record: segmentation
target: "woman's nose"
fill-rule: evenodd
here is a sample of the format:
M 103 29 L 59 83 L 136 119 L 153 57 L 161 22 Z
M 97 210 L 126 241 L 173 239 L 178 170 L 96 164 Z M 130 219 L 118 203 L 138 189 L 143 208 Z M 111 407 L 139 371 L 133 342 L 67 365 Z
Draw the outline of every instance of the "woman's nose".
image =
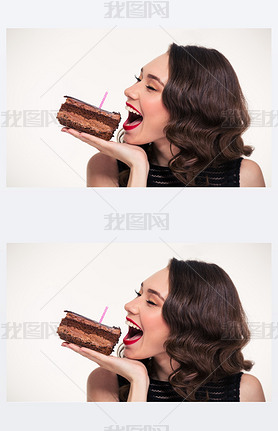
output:
M 126 89 L 125 89 L 124 93 L 127 98 L 134 99 L 138 98 L 138 85 L 137 86 L 136 88 L 136 84 L 138 84 L 139 83 L 136 83 L 134 84 Z
M 135 301 L 139 298 L 136 298 L 131 301 L 125 304 L 124 309 L 128 312 L 129 312 L 133 314 L 137 314 L 138 312 L 138 301 Z

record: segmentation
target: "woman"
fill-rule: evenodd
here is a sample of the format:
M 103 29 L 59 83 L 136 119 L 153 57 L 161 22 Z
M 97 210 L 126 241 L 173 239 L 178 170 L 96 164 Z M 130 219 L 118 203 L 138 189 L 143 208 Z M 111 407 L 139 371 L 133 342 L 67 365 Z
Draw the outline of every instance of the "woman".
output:
M 120 357 L 106 356 L 100 353 L 65 342 L 61 344 L 94 361 L 100 366 L 91 373 L 88 379 L 88 401 L 265 401 L 263 391 L 259 381 L 253 376 L 242 373 L 242 369 L 248 371 L 252 368 L 252 362 L 244 359 L 241 350 L 248 343 L 250 336 L 245 316 L 236 288 L 227 274 L 218 265 L 195 261 L 180 261 L 173 258 L 167 267 L 154 274 L 142 283 L 135 299 L 125 305 L 129 330 L 123 340 L 124 346 L 120 351 Z
M 121 136 L 121 143 L 109 142 L 72 129 L 65 128 L 61 129 L 100 150 L 89 160 L 87 171 L 87 185 L 93 187 L 183 187 L 187 186 L 234 187 L 261 187 L 265 185 L 262 173 L 258 164 L 241 156 L 250 156 L 253 150 L 250 146 L 245 146 L 241 136 L 248 127 L 250 122 L 245 100 L 236 75 L 231 65 L 225 57 L 216 50 L 193 46 L 179 46 L 173 43 L 167 52 L 144 66 L 134 85 L 124 90 L 127 98 L 126 107 L 129 112 L 128 118 L 123 125 L 124 130 Z

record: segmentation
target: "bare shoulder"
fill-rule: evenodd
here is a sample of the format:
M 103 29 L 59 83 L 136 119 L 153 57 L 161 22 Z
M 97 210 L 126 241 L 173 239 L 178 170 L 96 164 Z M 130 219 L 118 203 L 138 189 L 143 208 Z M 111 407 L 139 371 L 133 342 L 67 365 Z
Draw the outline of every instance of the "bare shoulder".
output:
M 99 367 L 91 372 L 87 380 L 87 402 L 115 402 L 119 401 L 119 395 L 118 397 L 119 389 L 118 380 L 116 374 L 103 368 Z
M 118 180 L 119 173 L 118 169 L 117 160 L 113 158 L 102 153 L 97 153 L 90 159 L 87 165 L 87 187 L 119 187 Z
M 260 382 L 255 376 L 248 374 L 244 373 L 241 378 L 240 387 L 240 402 L 265 402 L 265 399 L 263 390 Z
M 256 162 L 247 159 L 243 159 L 241 163 L 240 170 L 240 187 L 265 187 L 265 184 L 262 172 L 259 166 Z

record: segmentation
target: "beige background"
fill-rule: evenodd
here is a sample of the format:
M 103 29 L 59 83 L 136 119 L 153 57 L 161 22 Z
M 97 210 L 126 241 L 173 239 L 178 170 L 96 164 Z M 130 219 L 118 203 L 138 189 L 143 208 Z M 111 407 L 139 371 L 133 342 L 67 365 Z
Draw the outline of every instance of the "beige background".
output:
M 135 82 L 134 74 L 138 74 L 142 66 L 167 50 L 168 46 L 174 41 L 180 44 L 197 44 L 218 49 L 228 58 L 236 71 L 253 117 L 260 115 L 245 136 L 245 142 L 256 148 L 251 158 L 259 163 L 263 171 L 267 186 L 271 186 L 271 127 L 258 127 L 262 111 L 270 112 L 271 108 L 271 34 L 269 29 L 177 29 L 147 28 L 143 29 L 119 28 L 111 30 L 111 26 L 107 28 L 81 29 L 8 29 L 7 35 L 7 109 L 11 112 L 15 111 L 22 116 L 27 109 L 41 116 L 40 111 L 49 111 L 54 115 L 59 109 L 65 95 L 70 95 L 98 106 L 106 90 L 109 93 L 103 108 L 121 112 L 123 122 L 126 118 L 124 89 Z M 48 127 L 8 127 L 7 132 L 7 186 L 12 187 L 85 187 L 86 163 L 97 150 L 71 137 L 60 133 L 61 126 L 53 121 Z M 21 117 L 18 124 L 23 124 Z
M 106 304 L 109 308 L 103 323 L 120 326 L 122 330 L 121 341 L 126 332 L 124 304 L 135 296 L 134 289 L 138 289 L 142 281 L 156 271 L 166 266 L 170 258 L 197 259 L 218 264 L 229 274 L 237 288 L 246 313 L 251 324 L 258 323 L 260 332 L 262 321 L 269 325 L 271 318 L 271 246 L 267 244 L 191 244 L 158 242 L 146 244 L 135 243 L 57 244 L 9 244 L 7 251 L 7 322 L 14 322 L 19 325 L 25 322 L 36 322 L 59 323 L 64 314 L 63 310 L 68 309 L 97 320 L 100 318 Z M 60 346 L 61 342 L 58 336 L 52 333 L 47 339 L 22 339 L 22 328 L 19 332 L 19 339 L 7 339 L 7 401 L 15 401 L 80 402 L 85 401 L 86 378 L 96 365 L 92 362 Z M 271 339 L 263 339 L 256 336 L 245 349 L 245 357 L 256 361 L 251 373 L 260 379 L 268 401 L 271 401 Z

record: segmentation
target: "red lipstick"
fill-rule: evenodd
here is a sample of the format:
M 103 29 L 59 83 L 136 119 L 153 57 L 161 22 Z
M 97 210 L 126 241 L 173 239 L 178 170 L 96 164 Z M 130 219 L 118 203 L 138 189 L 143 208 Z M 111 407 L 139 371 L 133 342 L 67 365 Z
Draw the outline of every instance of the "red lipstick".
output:
M 123 342 L 126 346 L 132 345 L 141 339 L 143 335 L 143 332 L 139 325 L 136 323 L 131 319 L 127 317 L 125 318 L 136 326 L 136 328 L 130 327 L 129 328 L 128 334 L 124 337 Z
M 136 109 L 135 107 L 130 104 L 131 103 L 126 102 L 126 105 L 135 110 L 138 114 L 138 115 L 142 116 L 141 112 Z
M 136 112 L 133 112 L 129 111 L 129 114 L 127 120 L 124 122 L 123 127 L 126 131 L 132 130 L 137 127 L 142 123 L 143 119 L 143 117 L 141 113 L 134 107 L 129 103 L 126 103 L 126 107 L 127 106 Z
M 141 331 L 142 329 L 138 324 L 128 317 L 126 317 L 126 321 L 127 320 L 134 324 L 139 328 L 140 328 Z

